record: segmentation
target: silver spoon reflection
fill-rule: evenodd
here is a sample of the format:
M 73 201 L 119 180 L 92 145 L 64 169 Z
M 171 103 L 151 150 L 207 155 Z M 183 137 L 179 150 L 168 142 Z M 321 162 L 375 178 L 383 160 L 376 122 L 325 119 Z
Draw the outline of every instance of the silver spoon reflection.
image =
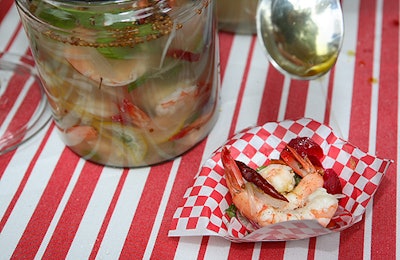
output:
M 272 64 L 281 72 L 297 79 L 314 79 L 320 77 L 330 70 L 336 61 L 342 44 L 344 31 L 343 24 L 343 15 L 339 0 L 260 0 L 257 12 L 257 35 L 266 49 L 267 55 Z

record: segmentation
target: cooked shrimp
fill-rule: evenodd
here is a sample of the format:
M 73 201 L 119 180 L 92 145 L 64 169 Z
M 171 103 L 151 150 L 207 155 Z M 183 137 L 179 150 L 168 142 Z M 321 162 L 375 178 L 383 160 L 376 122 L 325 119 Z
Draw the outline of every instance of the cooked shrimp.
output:
M 100 84 L 110 86 L 124 86 L 136 80 L 146 72 L 149 68 L 149 58 L 144 55 L 137 55 L 133 58 L 124 60 L 125 59 L 110 59 L 105 57 L 94 48 L 83 47 L 79 46 L 72 46 L 66 49 L 64 55 L 67 61 L 79 72 L 83 75 Z
M 131 92 L 135 96 L 134 100 L 123 99 L 119 107 L 120 114 L 114 117 L 115 121 L 120 121 L 126 124 L 131 124 L 139 127 L 145 131 L 146 136 L 150 138 L 152 142 L 159 143 L 169 140 L 177 140 L 189 135 L 189 133 L 194 132 L 204 126 L 211 118 L 214 114 L 216 106 L 215 102 L 212 107 L 205 108 L 201 106 L 203 99 L 207 93 L 201 93 L 201 86 L 193 85 L 188 82 L 182 82 L 180 88 L 166 86 L 160 89 L 156 92 L 149 92 L 141 91 L 141 93 Z M 192 115 L 197 115 L 196 110 L 203 113 L 197 118 Z M 198 131 L 201 135 L 203 131 Z
M 261 176 L 274 186 L 277 191 L 281 193 L 288 192 L 294 189 L 295 185 L 295 181 L 294 176 L 295 175 L 290 167 L 286 165 L 273 163 L 268 165 L 259 172 Z
M 282 186 L 285 191 L 282 193 L 289 202 L 277 199 L 262 191 L 252 183 L 246 181 L 242 175 L 242 171 L 232 157 L 228 149 L 224 146 L 221 156 L 222 162 L 224 166 L 227 186 L 232 196 L 233 202 L 241 213 L 243 215 L 251 221 L 260 226 L 264 226 L 290 220 L 299 220 L 314 219 L 318 221 L 322 226 L 326 227 L 337 210 L 338 204 L 336 197 L 327 193 L 323 187 L 323 178 L 314 167 L 304 160 L 300 162 L 308 167 L 308 174 L 303 177 L 296 187 L 292 186 L 292 180 L 287 177 L 293 175 L 291 167 L 273 166 L 265 168 L 262 175 L 270 177 L 271 184 L 275 189 L 280 190 Z M 297 160 L 301 159 L 294 155 L 293 157 Z

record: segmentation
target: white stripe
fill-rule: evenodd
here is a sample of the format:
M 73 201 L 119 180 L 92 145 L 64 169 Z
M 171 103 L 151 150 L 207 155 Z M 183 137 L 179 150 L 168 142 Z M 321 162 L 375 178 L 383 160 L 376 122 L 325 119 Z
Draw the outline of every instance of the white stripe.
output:
M 251 61 L 249 70 L 247 78 L 246 87 L 244 92 L 241 106 L 236 127 L 236 132 L 250 126 L 254 126 L 257 122 L 258 117 L 259 113 L 259 109 L 263 96 L 263 91 L 265 84 L 268 72 L 268 60 L 262 47 L 259 41 L 256 41 L 253 54 Z
M 310 81 L 307 96 L 306 106 L 305 113 L 305 117 L 313 118 L 313 119 L 318 121 L 323 122 L 325 114 L 325 107 L 330 104 L 326 104 L 326 100 L 327 96 L 329 81 L 329 73 L 328 73 L 319 79 L 314 80 Z
M 342 7 L 344 11 L 344 22 L 345 34 L 342 49 L 337 61 L 335 68 L 334 85 L 332 96 L 332 102 L 330 124 L 336 133 L 346 140 L 348 140 L 350 121 L 350 116 L 352 97 L 354 79 L 355 57 L 355 53 L 357 42 L 357 34 L 359 13 L 359 0 L 342 0 Z
M 16 153 L 11 159 L 1 178 L 0 185 L 0 219 L 4 216 L 5 212 L 16 192 L 24 176 L 28 169 L 30 163 L 38 150 L 40 145 L 39 141 L 43 139 L 45 134 L 47 130 L 46 126 L 42 131 L 38 133 L 35 137 L 31 139 L 23 145 L 18 148 Z M 20 158 L 24 158 L 24 161 L 22 163 Z
M 56 228 L 59 221 L 68 201 L 79 177 L 83 167 L 85 163 L 85 159 L 80 159 L 78 162 L 73 174 L 65 191 L 62 198 L 59 203 L 57 207 L 57 209 L 52 219 L 40 246 L 35 256 L 35 259 L 42 259 L 44 253 Z
M 339 255 L 340 239 L 340 232 L 330 234 L 326 235 L 317 237 L 316 242 L 315 251 L 315 255 L 314 259 L 335 260 L 337 260 Z
M 243 77 L 244 71 L 246 64 L 246 58 L 248 54 L 250 47 L 251 41 L 251 37 L 243 35 L 236 35 L 234 38 L 231 49 L 225 72 L 224 81 L 222 82 L 221 101 L 221 109 L 225 110 L 226 109 L 233 108 L 233 110 L 227 110 L 233 112 L 235 107 L 238 95 Z
M 369 144 L 369 152 L 375 155 L 376 147 L 376 139 L 378 116 L 378 101 L 379 97 L 380 77 L 381 52 L 382 29 L 383 0 L 377 0 L 376 20 L 375 27 L 374 53 L 373 58 L 373 79 L 377 79 L 377 82 L 371 82 L 372 87 L 371 100 L 370 120 L 369 139 L 370 137 Z
M 257 260 L 260 259 L 261 247 L 262 243 L 255 243 L 254 246 L 252 257 L 253 260 Z
M 53 131 L 50 136 L 46 146 L 33 169 L 28 181 L 7 221 L 0 236 L 1 257 L 7 259 L 11 256 L 19 241 L 33 213 L 52 174 L 64 146 L 60 141 L 59 136 Z M 30 163 L 27 160 L 26 163 Z
M 71 245 L 66 258 L 69 259 L 78 259 L 76 258 L 88 259 L 106 214 L 111 202 L 119 181 L 122 175 L 122 169 L 104 167 L 90 200 Z
M 303 240 L 287 241 L 285 245 L 284 255 L 284 259 L 307 259 L 308 254 L 309 240 L 310 239 L 301 239 Z
M 29 42 L 26 35 L 26 34 L 22 27 L 21 29 L 18 33 L 12 45 L 8 51 L 8 52 L 12 53 L 21 54 L 21 55 L 26 53 L 26 51 L 29 47 Z
M 143 168 L 131 169 L 127 176 L 116 205 L 98 252 L 96 259 L 117 259 L 119 256 L 122 250 L 134 216 L 150 171 L 150 167 L 145 167 Z
M 221 237 L 213 236 L 212 235 L 209 239 L 204 257 L 204 260 L 226 259 L 228 259 L 231 243 L 231 242 Z M 178 259 L 196 259 L 194 258 L 175 258 Z M 197 253 L 196 251 L 196 257 L 197 255 L 198 251 Z
M 248 77 L 241 108 L 239 112 L 237 124 L 234 131 L 239 131 L 246 127 L 253 125 L 257 122 L 258 110 L 253 108 L 257 105 L 256 107 L 260 106 L 262 97 L 262 93 L 265 83 L 267 71 L 264 68 L 268 62 L 266 57 L 258 43 L 256 43 L 254 54 L 252 58 Z M 223 99 L 227 92 L 232 93 L 237 95 L 240 89 L 240 84 L 236 84 L 233 89 L 228 83 L 223 82 L 224 87 L 223 88 L 221 107 L 225 110 L 232 112 L 228 114 L 224 112 L 224 117 L 219 117 L 216 125 L 207 137 L 207 141 L 202 160 L 202 164 L 210 157 L 211 153 L 221 146 L 225 142 L 228 137 L 228 131 L 232 120 L 234 109 L 229 110 L 224 108 L 227 100 Z M 250 44 L 251 38 L 247 39 L 244 35 L 241 40 L 250 49 Z M 232 52 L 236 51 L 236 47 L 232 46 Z M 245 64 L 240 70 L 243 74 Z M 246 48 L 243 46 L 237 46 L 237 48 Z M 261 72 L 261 76 L 257 74 Z M 229 67 L 229 60 L 227 65 Z
M 286 111 L 289 94 L 290 88 L 291 79 L 289 76 L 285 76 L 284 79 L 283 87 L 282 91 L 281 98 L 279 105 L 279 109 L 277 121 L 281 121 L 285 119 L 285 113 Z

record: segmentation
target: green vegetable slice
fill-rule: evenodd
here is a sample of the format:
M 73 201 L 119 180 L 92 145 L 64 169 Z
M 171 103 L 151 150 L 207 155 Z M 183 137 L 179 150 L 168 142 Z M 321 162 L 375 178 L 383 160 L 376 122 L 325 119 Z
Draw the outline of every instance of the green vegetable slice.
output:
M 72 8 L 62 4 L 57 6 L 38 0 L 33 0 L 30 6 L 31 12 L 44 21 L 60 29 L 70 30 L 76 28 L 82 28 L 82 30 L 95 31 L 95 39 L 90 40 L 90 37 L 83 37 L 77 40 L 74 36 L 70 39 L 64 35 L 59 36 L 57 32 L 51 32 L 52 38 L 67 42 L 74 45 L 81 44 L 97 48 L 99 52 L 108 58 L 117 59 L 123 59 L 132 55 L 132 48 L 138 44 L 158 38 L 164 35 L 169 34 L 172 29 L 173 24 L 170 17 L 160 9 L 152 5 L 153 10 L 149 11 L 148 15 L 138 18 L 138 10 L 133 9 L 127 5 L 118 7 L 112 9 L 106 6 L 97 5 L 91 9 L 84 6 L 80 8 L 76 7 Z
M 231 204 L 225 211 L 230 218 L 236 217 L 237 207 L 233 204 Z

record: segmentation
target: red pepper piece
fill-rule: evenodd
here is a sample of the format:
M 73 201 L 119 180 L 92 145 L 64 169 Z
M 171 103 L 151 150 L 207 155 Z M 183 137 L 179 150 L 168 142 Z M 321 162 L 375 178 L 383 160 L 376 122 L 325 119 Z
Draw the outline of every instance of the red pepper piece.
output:
M 322 149 L 315 141 L 308 137 L 298 137 L 293 139 L 287 144 L 287 145 L 295 149 L 298 154 L 303 158 L 308 157 L 308 158 L 314 166 L 318 167 L 322 167 L 321 160 L 323 157 L 323 151 Z
M 244 163 L 239 161 L 235 161 L 242 174 L 243 177 L 246 181 L 251 182 L 266 193 L 274 198 L 288 202 L 288 201 L 285 196 L 281 194 L 266 180 L 255 170 L 251 168 Z
M 323 174 L 324 183 L 323 187 L 326 189 L 328 193 L 333 194 L 342 194 L 342 188 L 340 180 L 336 172 L 332 169 L 326 169 L 324 175 Z
M 180 49 L 172 49 L 174 50 L 169 50 L 167 53 L 167 55 L 176 59 L 178 59 L 190 62 L 196 62 L 200 60 L 200 53 L 194 53 L 189 51 L 185 51 Z

